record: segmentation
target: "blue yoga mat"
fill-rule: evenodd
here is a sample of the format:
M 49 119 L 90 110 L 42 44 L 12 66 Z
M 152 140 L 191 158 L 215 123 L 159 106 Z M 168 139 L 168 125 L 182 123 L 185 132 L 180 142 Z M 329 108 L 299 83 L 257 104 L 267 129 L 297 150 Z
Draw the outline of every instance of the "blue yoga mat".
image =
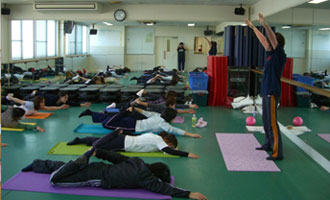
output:
M 102 127 L 102 125 L 96 124 L 81 124 L 76 128 L 75 127 L 74 132 L 77 133 L 82 133 L 99 134 L 107 134 L 112 132 L 114 130 L 107 129 Z
M 106 108 L 105 111 L 109 113 L 118 113 L 119 111 L 119 109 L 115 108 Z

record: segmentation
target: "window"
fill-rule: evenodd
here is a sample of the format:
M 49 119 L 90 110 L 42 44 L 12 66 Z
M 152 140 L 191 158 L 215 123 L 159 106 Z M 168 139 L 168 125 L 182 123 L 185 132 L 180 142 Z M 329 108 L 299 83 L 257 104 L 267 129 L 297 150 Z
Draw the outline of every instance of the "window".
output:
M 56 56 L 56 21 L 54 20 L 48 20 L 47 23 L 47 56 Z
M 42 57 L 46 57 L 46 55 L 47 47 L 46 49 L 47 43 L 47 24 L 45 20 L 40 20 L 36 21 L 36 57 L 38 58 Z
M 87 53 L 87 26 L 83 26 L 78 24 L 75 24 L 75 25 L 71 33 L 72 34 L 66 34 L 66 53 L 67 55 L 71 55 L 82 54 Z
M 82 49 L 83 47 L 82 51 L 84 55 L 85 54 L 87 53 L 87 26 L 83 26 L 83 33 L 82 44 Z
M 12 60 L 27 59 L 39 58 L 43 57 L 52 56 L 56 56 L 56 21 L 52 20 L 35 20 L 37 21 L 29 20 L 11 20 L 11 56 Z
M 21 21 L 15 20 L 14 19 L 11 23 L 11 37 L 12 45 L 11 43 L 12 49 L 11 48 L 12 54 L 12 59 L 21 59 L 22 55 L 22 49 L 21 51 L 22 44 L 21 27 Z

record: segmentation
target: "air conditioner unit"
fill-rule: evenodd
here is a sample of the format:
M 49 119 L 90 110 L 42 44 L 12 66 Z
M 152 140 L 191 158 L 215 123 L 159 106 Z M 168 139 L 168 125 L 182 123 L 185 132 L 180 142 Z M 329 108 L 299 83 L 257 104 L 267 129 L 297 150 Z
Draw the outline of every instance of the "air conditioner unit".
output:
M 101 12 L 101 6 L 99 3 L 91 2 L 34 2 L 33 5 L 34 10 L 39 11 L 75 11 L 73 10 L 80 11 L 96 11 Z

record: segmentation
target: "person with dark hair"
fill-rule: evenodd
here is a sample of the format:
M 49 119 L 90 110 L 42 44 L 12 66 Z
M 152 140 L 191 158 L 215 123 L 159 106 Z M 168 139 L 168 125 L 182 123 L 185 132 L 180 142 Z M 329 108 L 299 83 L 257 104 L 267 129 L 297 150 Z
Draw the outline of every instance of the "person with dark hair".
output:
M 138 157 L 130 157 L 124 156 L 118 153 L 93 148 L 77 158 L 66 163 L 61 161 L 43 160 L 36 159 L 28 166 L 22 169 L 23 172 L 33 171 L 37 173 L 42 173 L 51 174 L 49 181 L 52 186 L 65 187 L 100 187 L 104 189 L 119 188 L 142 188 L 152 192 L 170 195 L 176 197 L 188 198 L 200 200 L 206 200 L 206 197 L 200 193 L 196 192 L 191 192 L 174 186 L 170 184 L 171 180 L 171 175 L 170 170 L 166 164 L 159 162 L 148 164 Z M 111 162 L 113 164 L 109 164 L 102 162 L 89 162 L 90 156 L 94 156 L 100 159 Z
M 274 33 L 270 26 L 266 23 L 263 15 L 259 12 L 259 21 L 264 27 L 266 31 L 268 38 L 267 38 L 247 19 L 244 20 L 255 33 L 260 42 L 266 50 L 266 60 L 265 62 L 261 88 L 262 100 L 263 114 L 262 114 L 265 133 L 265 142 L 262 146 L 257 148 L 257 150 L 261 150 L 272 151 L 272 155 L 267 158 L 267 160 L 283 160 L 283 153 L 281 136 L 279 127 L 277 121 L 277 106 L 280 98 L 281 92 L 281 78 L 285 63 L 286 63 L 286 54 L 284 50 L 285 40 L 283 36 L 279 33 Z
M 180 42 L 178 48 L 177 47 L 178 57 L 178 70 L 181 71 L 179 72 L 184 71 L 185 59 L 185 54 L 186 48 L 185 50 L 183 42 Z
M 214 41 L 209 41 L 207 37 L 204 38 L 207 40 L 207 41 L 210 47 L 210 48 L 209 52 L 208 52 L 210 56 L 215 56 L 217 53 L 217 43 Z
M 94 123 L 102 123 L 103 127 L 105 128 L 114 130 L 118 128 L 125 130 L 139 133 L 152 132 L 158 132 L 165 131 L 169 133 L 197 138 L 202 137 L 198 134 L 193 134 L 172 126 L 169 123 L 177 116 L 177 111 L 171 108 L 166 108 L 162 114 L 152 112 L 148 112 L 138 108 L 134 107 L 129 107 L 127 110 L 116 113 L 106 113 L 108 114 L 98 112 L 94 112 L 88 109 L 83 112 L 79 115 L 79 118 L 83 116 L 91 116 Z M 138 112 L 148 118 L 139 120 L 134 117 L 133 118 L 134 112 Z
M 169 99 L 168 97 L 165 103 L 166 104 L 150 104 L 146 102 L 139 100 L 139 98 L 135 100 L 135 103 L 142 106 L 146 107 L 146 110 L 149 111 L 154 112 L 161 113 L 167 108 L 165 107 L 170 107 L 174 109 L 179 108 L 197 108 L 199 107 L 195 104 L 187 105 L 178 105 L 180 106 L 176 107 L 176 97 L 170 97 Z M 188 113 L 191 114 L 195 114 L 196 112 L 195 110 L 191 109 L 185 110 L 181 109 L 177 109 L 177 112 L 180 114 Z
M 168 154 L 181 156 L 183 157 L 198 158 L 198 156 L 194 154 L 181 151 L 174 149 L 178 146 L 178 142 L 175 135 L 166 133 L 165 130 L 157 135 L 152 133 L 145 133 L 141 135 L 127 135 L 123 133 L 123 130 L 118 129 L 102 137 L 89 137 L 81 138 L 77 137 L 73 140 L 67 143 L 67 145 L 85 144 L 88 146 L 92 146 L 97 149 L 102 149 L 112 151 L 142 152 L 154 152 L 161 151 Z
M 1 114 L 1 125 L 2 127 L 11 128 L 17 128 L 27 130 L 35 130 L 41 132 L 45 132 L 45 130 L 36 125 L 24 124 L 20 123 L 19 120 L 20 120 L 24 117 L 25 113 L 25 110 L 21 108 L 17 107 L 8 106 L 7 110 Z
M 44 98 L 39 96 L 39 97 L 36 98 L 36 97 L 31 100 L 33 101 L 26 101 L 13 97 L 13 94 L 8 94 L 6 98 L 8 99 L 6 100 L 12 101 L 17 104 L 21 104 L 20 105 L 19 107 L 23 109 L 25 111 L 25 115 L 32 115 L 38 113 L 37 110 L 39 110 L 43 105 L 45 101 L 45 99 Z
M 71 106 L 75 106 L 88 107 L 92 104 L 89 102 L 81 103 L 69 100 L 69 96 L 67 92 L 59 92 L 59 94 L 58 95 L 50 94 L 41 94 L 36 90 L 35 89 L 32 93 L 24 98 L 25 100 L 29 100 L 33 99 L 36 96 L 41 96 L 45 98 L 45 103 L 40 106 L 43 106 L 39 109 L 44 110 L 51 111 L 55 110 L 66 109 L 70 107 Z

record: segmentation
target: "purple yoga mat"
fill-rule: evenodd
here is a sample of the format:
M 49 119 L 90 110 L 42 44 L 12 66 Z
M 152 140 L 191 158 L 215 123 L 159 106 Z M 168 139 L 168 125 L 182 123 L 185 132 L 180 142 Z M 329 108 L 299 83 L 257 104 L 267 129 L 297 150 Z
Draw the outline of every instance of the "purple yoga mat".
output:
M 317 134 L 317 135 L 326 141 L 330 143 L 330 134 Z
M 173 121 L 173 123 L 180 123 L 180 124 L 184 123 L 184 116 L 176 116 L 176 117 Z
M 49 182 L 50 174 L 40 174 L 32 172 L 20 172 L 7 181 L 6 183 L 2 184 L 2 190 L 15 190 L 37 192 L 53 193 L 62 194 L 82 195 L 91 196 L 113 197 L 130 198 L 156 199 L 172 199 L 172 197 L 170 196 L 151 192 L 144 189 L 105 189 L 94 187 L 56 187 L 52 186 Z M 174 183 L 174 177 L 172 177 L 172 183 Z
M 235 134 L 217 133 L 216 135 L 218 143 L 220 148 L 228 171 L 260 171 L 279 172 L 280 170 L 273 161 L 266 160 L 268 154 L 264 151 L 259 151 L 254 148 L 261 146 L 259 142 L 256 139 L 253 134 Z

